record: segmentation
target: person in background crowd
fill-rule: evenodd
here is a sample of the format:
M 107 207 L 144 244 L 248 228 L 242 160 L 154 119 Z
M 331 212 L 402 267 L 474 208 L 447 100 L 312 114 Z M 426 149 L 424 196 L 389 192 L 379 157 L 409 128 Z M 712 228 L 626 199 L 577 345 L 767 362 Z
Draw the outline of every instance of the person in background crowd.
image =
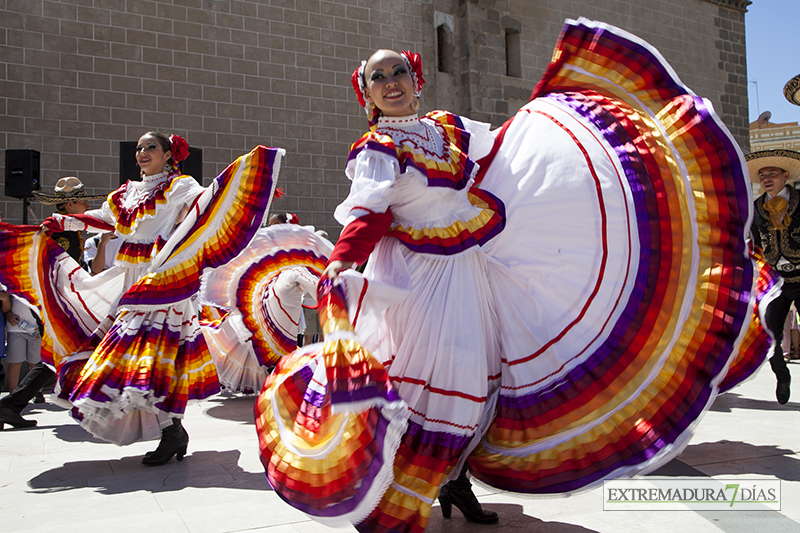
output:
M 4 291 L 0 291 L 0 359 L 5 358 L 6 338 L 6 326 L 5 313 L 11 310 L 11 299 L 10 294 Z M 3 372 L 0 376 L 0 385 L 4 381 L 5 375 L 4 369 L 0 367 Z
M 109 268 L 113 265 L 122 241 L 112 232 L 96 234 L 95 236 L 85 240 L 83 259 L 90 273 L 95 275 Z
M 19 298 L 15 298 L 11 295 L 4 293 L 11 301 L 11 308 L 4 313 L 6 323 L 7 341 L 7 353 L 6 357 L 8 381 L 8 387 L 11 392 L 17 388 L 22 364 L 27 363 L 29 373 L 35 365 L 40 362 L 41 341 L 40 320 L 33 309 Z M 45 402 L 40 390 L 36 396 L 36 403 Z

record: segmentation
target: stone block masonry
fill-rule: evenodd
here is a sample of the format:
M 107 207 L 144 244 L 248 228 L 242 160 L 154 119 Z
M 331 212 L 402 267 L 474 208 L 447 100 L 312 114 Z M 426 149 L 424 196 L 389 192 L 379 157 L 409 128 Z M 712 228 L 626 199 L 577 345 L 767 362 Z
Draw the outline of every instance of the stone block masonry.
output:
M 568 3 L 543 0 L 149 0 L 0 0 L 0 149 L 32 148 L 41 152 L 42 187 L 50 190 L 62 175 L 78 175 L 93 194 L 108 193 L 119 185 L 119 141 L 135 141 L 142 133 L 154 129 L 178 133 L 204 152 L 203 182 L 207 184 L 230 162 L 259 143 L 287 149 L 279 184 L 288 196 L 274 203 L 274 211 L 296 212 L 302 222 L 327 230 L 334 240 L 341 230 L 331 215 L 350 188 L 343 171 L 349 146 L 366 130 L 366 121 L 350 87 L 350 72 L 376 48 L 411 49 L 423 54 L 427 84 L 421 103 L 423 111 L 442 107 L 498 126 L 525 101 L 545 68 L 565 17 L 585 16 L 621 26 L 658 46 L 688 85 L 710 99 L 744 147 L 747 141 L 747 88 L 744 55 L 744 0 L 574 0 Z M 22 201 L 2 196 L 0 213 L 7 222 L 22 222 Z M 53 209 L 33 203 L 31 222 L 49 215 Z M 508 70 L 507 60 L 520 63 Z

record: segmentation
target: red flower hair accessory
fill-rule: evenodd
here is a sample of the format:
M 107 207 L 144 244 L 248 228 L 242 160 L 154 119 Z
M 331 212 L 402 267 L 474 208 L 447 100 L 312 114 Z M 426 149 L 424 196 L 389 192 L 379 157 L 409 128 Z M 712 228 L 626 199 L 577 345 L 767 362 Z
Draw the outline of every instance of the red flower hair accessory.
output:
M 423 70 L 421 56 L 418 54 L 407 51 L 402 51 L 400 55 L 403 57 L 407 64 L 411 73 L 414 83 L 414 96 L 420 97 L 422 88 L 425 83 L 423 76 Z
M 174 134 L 169 137 L 171 146 L 170 150 L 172 154 L 172 157 L 176 163 L 185 160 L 189 155 L 189 146 L 186 140 L 178 135 Z
M 365 91 L 364 72 L 366 61 L 362 60 L 360 66 L 354 70 L 351 76 L 351 81 L 354 91 L 356 92 L 359 104 L 364 108 L 368 108 L 365 98 Z
M 299 225 L 299 219 L 296 214 L 290 213 L 286 213 L 287 223 Z

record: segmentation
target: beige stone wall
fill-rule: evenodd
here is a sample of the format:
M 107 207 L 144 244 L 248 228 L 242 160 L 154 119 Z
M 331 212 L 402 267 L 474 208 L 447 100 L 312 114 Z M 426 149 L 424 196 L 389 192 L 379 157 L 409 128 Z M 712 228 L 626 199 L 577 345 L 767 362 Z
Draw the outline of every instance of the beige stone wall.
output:
M 330 214 L 350 188 L 343 172 L 349 145 L 365 130 L 365 120 L 350 87 L 350 72 L 375 48 L 413 49 L 423 53 L 427 83 L 422 109 L 444 108 L 498 125 L 525 100 L 546 66 L 564 18 L 582 15 L 621 26 L 658 46 L 686 84 L 712 100 L 730 126 L 744 119 L 746 144 L 746 71 L 743 62 L 743 13 L 725 6 L 738 0 L 592 0 L 557 2 L 550 0 L 82 0 L 0 0 L 0 149 L 32 148 L 41 152 L 43 189 L 51 189 L 61 175 L 78 175 L 96 195 L 117 187 L 119 141 L 134 141 L 149 128 L 175 132 L 203 151 L 205 184 L 236 157 L 258 144 L 284 147 L 288 153 L 279 179 L 288 196 L 274 204 L 275 210 L 296 212 L 302 221 L 328 230 L 334 239 L 340 230 Z M 519 78 L 505 76 L 505 31 L 509 28 L 519 33 L 522 74 Z M 451 73 L 437 72 L 437 24 L 449 28 Z M 21 222 L 21 200 L 1 197 L 0 213 L 9 222 Z M 51 210 L 34 204 L 33 213 L 39 220 Z

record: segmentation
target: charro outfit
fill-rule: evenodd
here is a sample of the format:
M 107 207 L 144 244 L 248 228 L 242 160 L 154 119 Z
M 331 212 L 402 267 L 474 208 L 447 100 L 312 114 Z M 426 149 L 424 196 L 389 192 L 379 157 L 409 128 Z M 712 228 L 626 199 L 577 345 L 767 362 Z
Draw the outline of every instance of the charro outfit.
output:
M 61 247 L 83 267 L 86 267 L 82 255 L 84 244 L 84 239 L 81 231 L 65 231 L 63 232 L 54 232 L 50 237 L 58 243 Z
M 114 266 L 94 277 L 77 268 L 77 264 L 37 228 L 3 225 L 0 238 L 11 259 L 0 280 L 42 310 L 45 324 L 43 357 L 59 371 L 59 401 L 75 408 L 82 425 L 97 436 L 120 445 L 159 436 L 159 429 L 182 417 L 188 401 L 205 398 L 219 391 L 218 378 L 199 327 L 197 295 L 203 270 L 225 264 L 245 248 L 261 224 L 271 200 L 282 151 L 260 146 L 230 165 L 204 189 L 193 178 L 174 171 L 144 178 L 142 182 L 129 182 L 110 194 L 100 210 L 55 220 L 67 229 L 114 231 L 122 241 Z M 26 272 L 37 272 L 37 276 L 25 277 Z M 189 208 L 182 221 L 178 218 Z
M 72 201 L 83 201 L 106 200 L 103 195 L 88 195 L 82 182 L 77 177 L 69 176 L 59 179 L 54 188 L 54 193 L 38 191 L 33 191 L 34 197 L 41 203 L 45 205 L 53 205 L 57 206 Z M 85 267 L 82 255 L 86 235 L 80 231 L 66 231 L 51 232 L 50 237 L 60 245 L 76 262 Z
M 352 146 L 347 165 L 351 193 L 334 214 L 345 227 L 330 258 L 352 263 L 370 257 L 364 276 L 345 270 L 336 284 L 321 282 L 319 311 L 326 341 L 282 358 L 255 404 L 262 463 L 272 487 L 285 501 L 325 524 L 354 524 L 359 531 L 388 532 L 423 531 L 440 486 L 466 461 L 473 476 L 497 488 L 526 493 L 561 493 L 598 485 L 602 480 L 654 469 L 675 457 L 690 438 L 690 430 L 711 403 L 750 322 L 754 303 L 738 295 L 752 293 L 756 271 L 744 238 L 752 207 L 743 155 L 707 101 L 691 94 L 653 47 L 620 29 L 582 19 L 565 24 L 553 61 L 528 103 L 498 131 L 446 112 L 400 118 L 380 117 L 375 127 Z
M 786 229 L 780 229 L 774 224 L 772 216 L 765 206 L 770 199 L 766 192 L 754 201 L 753 236 L 754 243 L 762 248 L 764 259 L 782 276 L 783 284 L 780 293 L 769 305 L 766 311 L 766 323 L 775 336 L 775 350 L 769 361 L 779 383 L 790 382 L 790 373 L 785 360 L 781 342 L 786 318 L 793 302 L 796 308 L 800 308 L 800 208 L 800 193 L 793 186 L 787 185 L 776 197 L 786 200 L 786 205 L 777 216 L 789 221 Z

